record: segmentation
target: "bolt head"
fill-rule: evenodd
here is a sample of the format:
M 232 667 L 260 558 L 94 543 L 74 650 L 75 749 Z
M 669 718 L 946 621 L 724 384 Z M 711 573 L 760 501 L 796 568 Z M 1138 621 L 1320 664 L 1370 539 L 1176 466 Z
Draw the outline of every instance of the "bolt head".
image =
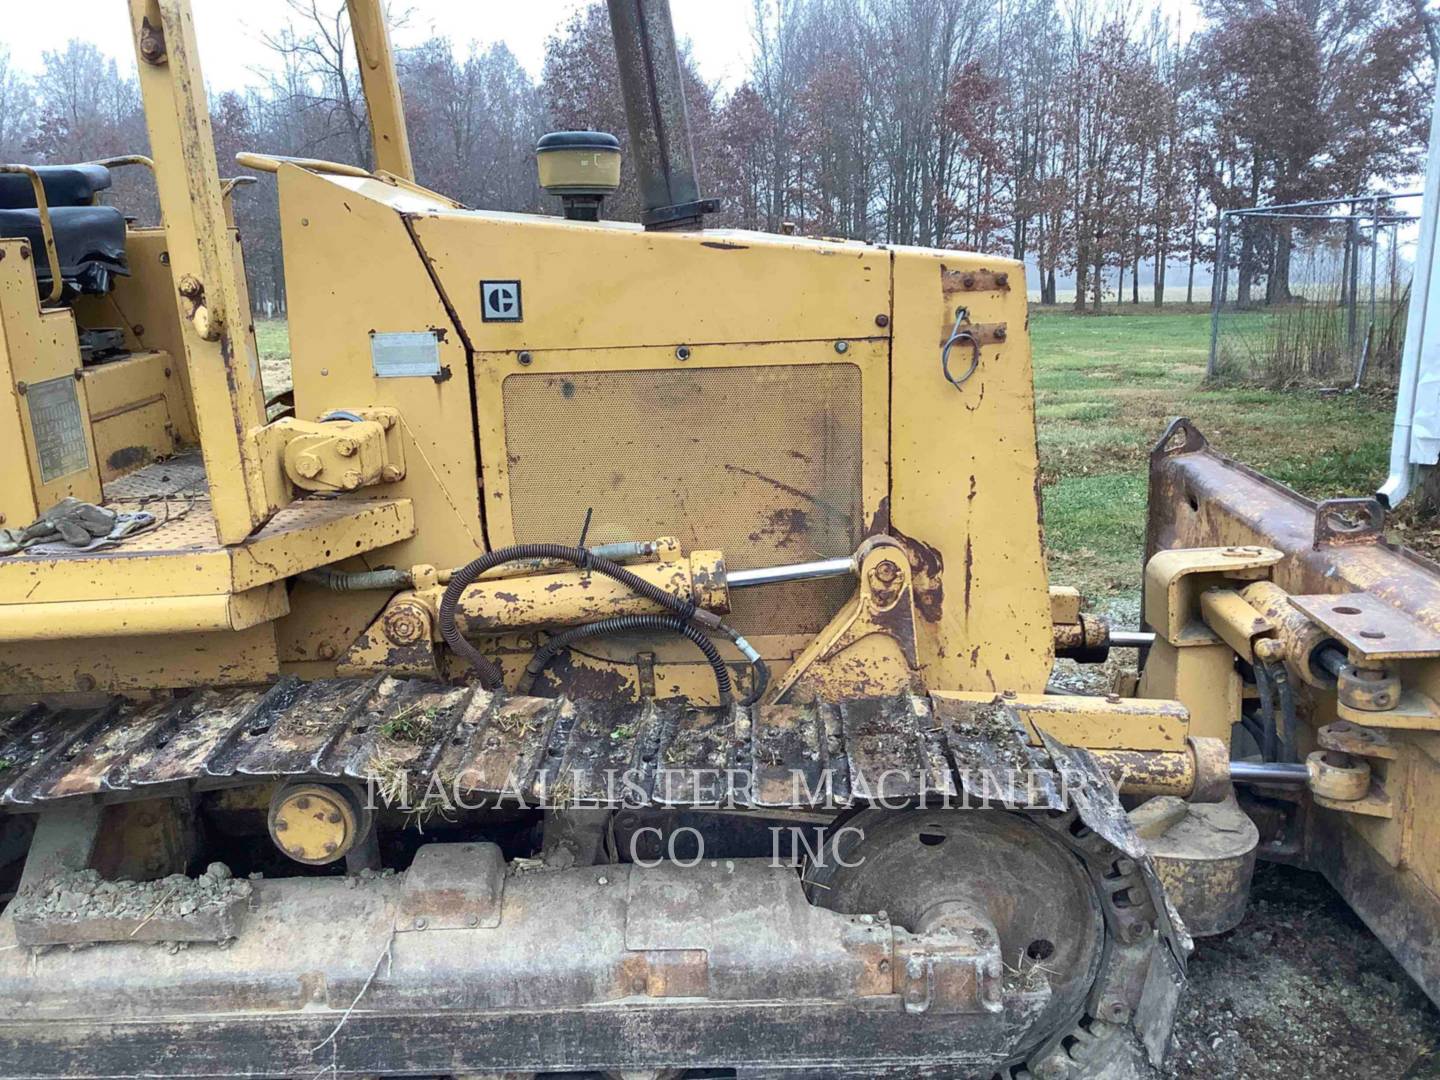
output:
M 676 348 L 675 353 L 676 359 L 682 361 L 688 360 L 692 354 L 690 347 L 682 345 Z
M 888 326 L 890 322 L 890 317 L 886 314 L 882 313 L 876 315 L 874 321 L 876 326 L 883 328 Z
M 517 362 L 523 366 L 527 366 L 531 364 L 534 359 L 530 351 L 521 351 L 517 356 Z
M 848 341 L 840 340 L 834 343 L 834 348 L 837 353 L 842 355 L 848 352 L 849 346 Z

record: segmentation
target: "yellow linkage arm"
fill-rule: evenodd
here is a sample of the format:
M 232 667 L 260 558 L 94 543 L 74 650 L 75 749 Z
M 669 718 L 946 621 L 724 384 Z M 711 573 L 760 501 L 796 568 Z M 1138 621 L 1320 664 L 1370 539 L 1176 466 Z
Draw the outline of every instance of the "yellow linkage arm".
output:
M 413 183 L 414 173 L 403 107 L 392 51 L 381 0 L 347 0 L 347 4 L 367 108 L 376 168 Z
M 264 449 L 255 436 L 266 424 L 258 360 L 237 239 L 228 226 L 188 0 L 130 0 L 130 12 L 158 192 L 184 336 L 183 340 L 219 542 L 238 544 L 290 500 L 290 492 L 277 468 L 266 464 Z

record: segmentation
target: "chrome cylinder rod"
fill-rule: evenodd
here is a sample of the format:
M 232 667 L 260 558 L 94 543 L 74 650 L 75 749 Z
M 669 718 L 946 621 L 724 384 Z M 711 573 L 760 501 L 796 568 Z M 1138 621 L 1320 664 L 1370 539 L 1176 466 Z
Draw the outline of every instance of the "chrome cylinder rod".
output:
M 1230 773 L 1232 781 L 1242 783 L 1275 784 L 1284 785 L 1303 786 L 1309 781 L 1309 771 L 1305 764 L 1291 763 L 1232 761 L 1230 765 Z
M 857 571 L 853 557 L 842 557 L 833 559 L 786 565 L 738 570 L 727 570 L 726 581 L 729 588 L 734 589 L 799 581 L 852 575 Z
M 1109 643 L 1110 647 L 1133 648 L 1139 648 L 1148 647 L 1154 644 L 1155 635 L 1153 632 L 1112 630 L 1109 636 Z

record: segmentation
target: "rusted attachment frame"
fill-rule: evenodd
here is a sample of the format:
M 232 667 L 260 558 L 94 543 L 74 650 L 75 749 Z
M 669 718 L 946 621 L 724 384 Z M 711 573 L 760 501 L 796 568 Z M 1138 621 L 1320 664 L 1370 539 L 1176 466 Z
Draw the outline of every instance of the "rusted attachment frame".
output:
M 855 595 L 810 642 L 766 697 L 772 703 L 874 697 L 920 689 L 911 565 L 903 548 L 889 538 L 876 538 L 866 542 L 853 558 L 858 581 Z
M 1392 661 L 1373 658 L 1370 665 L 1400 677 L 1399 701 L 1388 709 L 1367 711 L 1326 696 L 1336 688 L 1336 676 L 1356 659 L 1348 646 L 1359 646 L 1359 656 L 1400 638 L 1424 646 L 1415 630 L 1440 633 L 1440 567 L 1420 555 L 1385 540 L 1371 504 L 1315 503 L 1215 451 L 1188 421 L 1177 420 L 1151 453 L 1146 554 L 1210 544 L 1263 545 L 1282 553 L 1270 572 L 1274 588 L 1245 587 L 1246 600 L 1277 624 L 1288 670 L 1309 686 L 1298 698 L 1302 755 L 1316 745 L 1370 766 L 1369 790 L 1360 798 L 1342 802 L 1313 791 L 1314 812 L 1291 817 L 1288 848 L 1322 871 L 1432 998 L 1440 1000 L 1440 966 L 1433 949 L 1434 927 L 1440 923 L 1434 884 L 1440 877 L 1432 845 L 1414 844 L 1437 796 L 1432 758 L 1425 747 L 1433 732 L 1440 731 L 1440 710 L 1433 697 L 1440 685 L 1434 656 Z M 1367 617 L 1383 608 L 1409 626 L 1395 635 Z M 1361 639 L 1356 631 L 1369 627 L 1385 633 L 1385 639 Z M 1339 723 L 1322 727 L 1332 700 Z M 1336 614 L 1334 605 L 1356 608 L 1356 614 Z M 1290 604 L 1290 597 L 1300 598 L 1308 613 Z M 1329 520 L 1347 510 L 1354 516 Z
M 45 250 L 51 273 L 51 283 L 47 302 L 54 304 L 61 300 L 63 293 L 63 282 L 52 222 L 42 180 L 39 173 L 31 166 L 19 164 L 0 165 L 0 174 L 15 174 L 28 176 L 30 182 L 38 213 Z M 28 249 L 22 248 L 22 258 Z

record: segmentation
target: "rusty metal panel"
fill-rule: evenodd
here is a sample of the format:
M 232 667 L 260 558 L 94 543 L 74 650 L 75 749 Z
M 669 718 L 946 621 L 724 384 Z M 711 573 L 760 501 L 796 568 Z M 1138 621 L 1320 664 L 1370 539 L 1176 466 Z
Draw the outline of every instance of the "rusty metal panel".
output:
M 751 743 L 753 759 L 752 798 L 756 806 L 791 806 L 806 792 L 816 792 L 821 789 L 829 762 L 828 745 L 820 705 L 773 705 L 754 710 L 751 731 Z
M 960 785 L 968 795 L 981 799 L 993 799 L 1009 805 L 1061 808 L 1064 803 L 1046 763 L 1028 744 L 1028 730 L 1013 707 L 998 697 L 989 702 L 937 697 L 932 701 L 936 723 L 943 727 L 949 757 Z
M 164 722 L 156 728 L 148 742 L 117 770 L 115 785 L 131 788 L 186 781 L 205 773 L 206 765 L 221 744 L 246 721 L 248 713 L 261 699 L 264 692 L 258 688 L 235 691 L 201 691 L 177 702 Z
M 1372 661 L 1421 658 L 1440 656 L 1440 633 L 1365 592 L 1340 594 L 1290 595 L 1290 603 L 1341 641 L 1353 653 Z
M 925 737 L 936 725 L 927 700 L 907 694 L 898 697 L 854 700 L 839 704 L 843 727 L 852 787 L 855 797 L 875 800 L 915 798 L 927 793 L 937 794 L 949 790 L 952 782 L 948 764 L 939 745 Z
M 690 707 L 686 706 L 667 732 L 657 752 L 657 766 L 653 791 L 655 801 L 663 803 L 682 803 L 724 797 L 728 792 L 727 772 L 732 769 L 737 742 L 739 718 L 742 711 L 739 707 Z
M 559 775 L 569 795 L 568 802 L 615 804 L 627 798 L 626 780 L 633 782 L 640 776 L 639 763 L 641 750 L 649 736 L 654 717 L 652 704 L 617 704 L 591 699 L 576 702 L 576 720 L 568 735 Z M 638 787 L 629 791 L 629 800 L 634 802 L 641 791 Z
M 506 867 L 504 856 L 496 843 L 429 843 L 419 849 L 405 874 L 395 925 L 396 931 L 408 931 L 492 928 L 500 926 Z
M 321 756 L 345 730 L 354 712 L 358 710 L 372 691 L 374 680 L 355 679 L 294 683 L 293 688 L 283 696 L 267 695 L 263 712 L 252 719 L 250 731 L 257 732 L 255 738 L 237 744 L 227 770 L 240 774 L 261 776 L 300 775 L 316 771 Z
M 590 537 L 595 543 L 676 534 L 683 550 L 720 549 L 735 569 L 851 554 L 864 536 L 861 439 L 863 421 L 860 366 L 848 363 L 514 374 L 503 380 L 503 401 L 511 513 L 516 541 L 548 541 L 575 535 L 588 507 L 595 509 Z M 734 620 L 750 634 L 817 632 L 854 589 L 841 580 L 777 586 L 759 595 L 734 595 Z M 616 462 L 617 447 L 635 467 Z
M 492 697 L 488 702 L 477 693 L 457 730 L 457 735 L 466 739 L 453 758 L 442 759 L 439 768 L 441 775 L 453 776 L 461 788 L 481 795 L 529 798 L 550 741 L 550 735 L 564 703 L 558 699 Z

